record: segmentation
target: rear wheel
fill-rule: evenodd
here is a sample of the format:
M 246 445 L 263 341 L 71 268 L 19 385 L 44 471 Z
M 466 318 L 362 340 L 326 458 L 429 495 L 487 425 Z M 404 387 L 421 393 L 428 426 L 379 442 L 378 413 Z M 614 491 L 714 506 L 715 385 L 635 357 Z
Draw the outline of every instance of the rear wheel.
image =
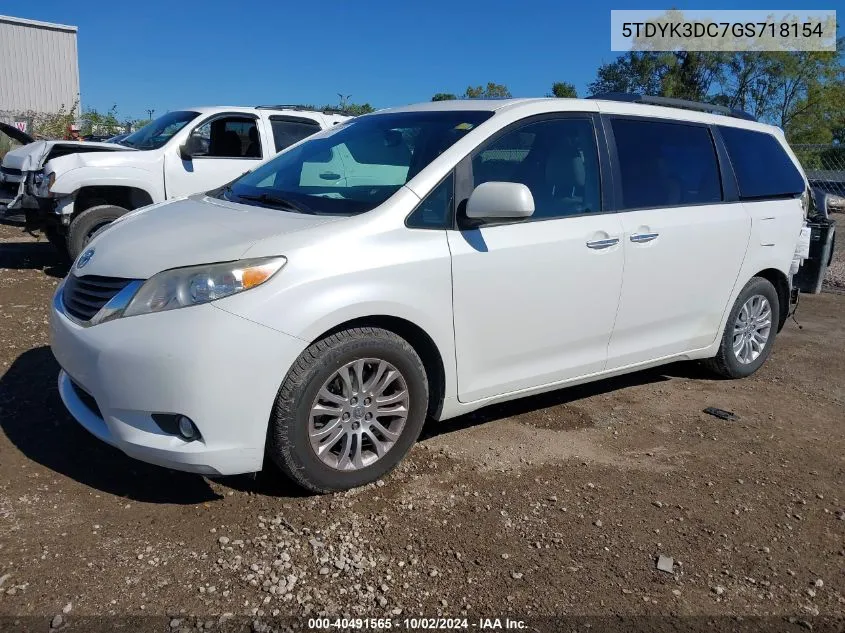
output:
M 422 362 L 412 346 L 398 335 L 383 329 L 365 327 L 341 331 L 311 345 L 292 366 L 280 389 L 271 419 L 268 437 L 268 454 L 282 471 L 308 490 L 326 492 L 349 489 L 377 480 L 395 467 L 419 436 L 428 408 L 428 382 Z
M 88 208 L 77 215 L 71 222 L 68 230 L 67 243 L 67 250 L 72 260 L 76 259 L 83 251 L 87 245 L 98 231 L 128 212 L 128 209 L 114 205 L 105 204 Z
M 740 378 L 749 376 L 758 370 L 769 356 L 776 336 L 780 310 L 778 295 L 773 285 L 766 278 L 754 277 L 746 285 L 738 296 L 729 316 L 717 355 L 706 362 L 713 371 L 727 378 Z

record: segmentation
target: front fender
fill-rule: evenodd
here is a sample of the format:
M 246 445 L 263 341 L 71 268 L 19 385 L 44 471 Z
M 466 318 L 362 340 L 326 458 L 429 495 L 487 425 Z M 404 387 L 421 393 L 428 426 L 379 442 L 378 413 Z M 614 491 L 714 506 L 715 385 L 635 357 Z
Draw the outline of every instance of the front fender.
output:
M 93 187 L 102 186 L 135 188 L 143 190 L 150 195 L 153 203 L 164 201 L 165 197 L 162 175 L 147 170 L 133 167 L 122 166 L 108 167 L 101 166 L 95 167 L 88 167 L 84 166 L 61 172 L 52 171 L 57 175 L 50 191 L 54 196 L 61 197 L 73 194 L 85 187 Z M 49 177 L 50 170 L 48 162 L 47 172 Z

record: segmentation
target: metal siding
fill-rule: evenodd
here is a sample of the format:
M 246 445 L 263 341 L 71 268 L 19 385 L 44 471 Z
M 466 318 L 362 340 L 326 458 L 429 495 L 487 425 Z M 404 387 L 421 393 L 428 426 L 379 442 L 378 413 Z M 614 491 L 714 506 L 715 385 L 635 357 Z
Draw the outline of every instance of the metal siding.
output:
M 0 111 L 19 112 L 33 111 L 47 113 L 57 112 L 63 105 L 67 110 L 79 99 L 79 83 L 76 30 L 66 27 L 16 22 L 0 15 Z

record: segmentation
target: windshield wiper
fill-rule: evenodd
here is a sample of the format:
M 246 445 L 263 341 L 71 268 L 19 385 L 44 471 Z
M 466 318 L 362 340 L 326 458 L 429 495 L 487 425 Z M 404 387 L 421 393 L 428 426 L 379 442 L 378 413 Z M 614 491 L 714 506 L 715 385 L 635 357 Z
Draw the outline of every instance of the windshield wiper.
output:
M 244 194 L 235 194 L 236 197 L 240 199 L 258 202 L 267 205 L 275 207 L 291 209 L 300 213 L 307 214 L 317 214 L 317 212 L 302 204 L 283 198 L 266 193 L 256 195 Z

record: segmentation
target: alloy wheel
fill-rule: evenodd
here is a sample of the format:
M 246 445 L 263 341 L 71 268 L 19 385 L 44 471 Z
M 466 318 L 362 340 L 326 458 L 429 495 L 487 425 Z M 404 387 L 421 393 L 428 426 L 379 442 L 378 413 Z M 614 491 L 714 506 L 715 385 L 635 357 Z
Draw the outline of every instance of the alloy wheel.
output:
M 743 364 L 749 364 L 755 361 L 764 350 L 771 334 L 772 320 L 772 310 L 768 299 L 762 295 L 754 295 L 745 302 L 740 310 L 734 323 L 733 338 L 733 351 L 738 361 Z
M 369 466 L 384 456 L 398 441 L 406 424 L 409 410 L 409 393 L 406 380 L 396 367 L 383 359 L 365 358 L 347 363 L 336 371 L 323 383 L 314 400 L 309 413 L 308 431 L 311 447 L 322 462 L 332 468 L 340 470 L 357 470 Z

